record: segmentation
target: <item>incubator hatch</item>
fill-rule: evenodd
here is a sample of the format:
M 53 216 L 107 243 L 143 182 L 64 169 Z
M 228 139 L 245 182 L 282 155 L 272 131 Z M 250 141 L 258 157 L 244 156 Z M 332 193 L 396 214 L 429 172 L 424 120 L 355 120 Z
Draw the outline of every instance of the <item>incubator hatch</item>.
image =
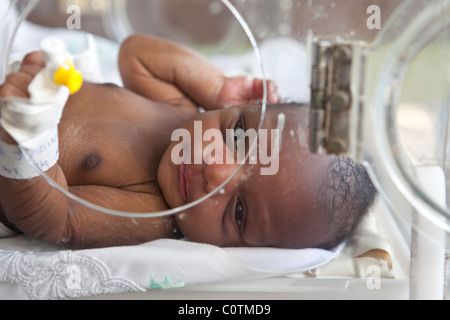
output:
M 448 246 L 450 227 L 449 184 L 450 64 L 450 0 L 363 0 L 353 1 L 311 0 L 244 0 L 54 1 L 52 9 L 62 19 L 54 26 L 37 25 L 44 3 L 37 0 L 11 0 L 0 3 L 0 77 L 1 83 L 24 54 L 36 49 L 41 40 L 49 34 L 62 38 L 75 56 L 86 49 L 85 35 L 93 33 L 96 40 L 95 56 L 100 58 L 98 69 L 103 79 L 122 85 L 115 63 L 120 42 L 135 33 L 146 33 L 178 41 L 200 52 L 230 75 L 248 74 L 265 80 L 274 78 L 286 103 L 300 103 L 309 107 L 308 131 L 298 136 L 299 143 L 308 143 L 311 153 L 347 156 L 365 166 L 380 195 L 375 207 L 346 246 L 323 254 L 324 264 L 314 260 L 302 270 L 284 266 L 283 272 L 273 271 L 277 264 L 263 265 L 247 260 L 249 268 L 221 278 L 215 276 L 203 282 L 197 274 L 178 283 L 158 265 L 149 285 L 143 289 L 134 277 L 121 287 L 145 292 L 136 295 L 118 290 L 118 297 L 151 298 L 183 298 L 234 297 L 300 299 L 305 298 L 442 299 L 448 296 Z M 124 212 L 98 206 L 68 192 L 41 172 L 48 182 L 71 199 L 104 213 L 135 218 L 181 214 L 223 192 L 240 172 L 241 165 L 211 193 L 186 205 L 165 211 L 145 213 Z M 61 265 L 59 277 L 74 276 L 63 265 L 85 268 L 80 259 L 69 263 L 60 256 L 56 257 Z M 259 129 L 267 126 L 268 89 L 266 85 L 259 117 Z M 217 262 L 226 255 L 238 260 L 253 254 L 236 250 L 217 253 Z M 110 254 L 100 250 L 92 253 L 97 267 L 111 278 L 113 272 L 96 262 Z M 8 256 L 0 257 L 5 261 L 15 254 L 7 242 L 0 247 Z M 78 291 L 64 290 L 62 297 L 86 297 Z M 20 280 L 2 279 L 0 274 L 0 280 L 8 286 L 20 286 Z M 269 251 L 281 259 L 287 254 L 292 257 L 298 253 Z M 128 268 L 138 275 L 143 267 L 137 264 Z M 47 249 L 38 248 L 35 263 L 41 262 L 39 253 Z M 283 117 L 278 117 L 277 128 L 284 127 Z M 128 276 L 115 269 L 119 278 Z M 149 252 L 160 252 L 156 244 Z M 23 241 L 17 247 L 23 249 Z

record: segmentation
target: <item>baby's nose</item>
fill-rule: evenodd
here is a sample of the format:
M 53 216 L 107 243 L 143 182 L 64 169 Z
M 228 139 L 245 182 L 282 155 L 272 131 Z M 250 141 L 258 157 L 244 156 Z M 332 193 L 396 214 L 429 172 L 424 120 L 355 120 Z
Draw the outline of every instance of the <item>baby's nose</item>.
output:
M 222 164 L 215 163 L 211 164 L 205 164 L 204 171 L 204 178 L 206 183 L 206 187 L 208 194 L 216 189 L 234 174 L 239 167 L 239 165 L 233 164 Z
M 228 179 L 239 169 L 240 165 L 232 146 L 228 146 L 221 139 L 207 146 L 203 145 L 204 178 L 206 182 L 206 188 L 209 193 L 216 189 Z

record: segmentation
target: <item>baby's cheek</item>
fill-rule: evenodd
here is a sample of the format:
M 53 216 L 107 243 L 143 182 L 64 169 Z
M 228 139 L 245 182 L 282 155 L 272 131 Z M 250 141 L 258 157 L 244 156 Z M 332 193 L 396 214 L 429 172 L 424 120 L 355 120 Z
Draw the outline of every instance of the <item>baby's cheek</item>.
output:
M 176 214 L 176 218 L 179 225 L 182 230 L 187 233 L 194 234 L 199 234 L 202 230 L 203 228 L 207 227 L 206 223 L 205 223 L 204 219 L 201 218 L 201 214 L 197 211 L 196 213 L 195 208 L 197 207 L 194 207 L 194 208 L 181 213 Z
M 208 214 L 204 211 L 199 209 L 200 205 L 193 208 L 187 211 L 182 213 L 176 214 L 176 216 L 178 227 L 183 235 L 189 240 L 191 241 L 210 244 L 217 244 L 219 240 L 217 237 L 220 233 L 217 229 L 218 225 L 213 213 Z

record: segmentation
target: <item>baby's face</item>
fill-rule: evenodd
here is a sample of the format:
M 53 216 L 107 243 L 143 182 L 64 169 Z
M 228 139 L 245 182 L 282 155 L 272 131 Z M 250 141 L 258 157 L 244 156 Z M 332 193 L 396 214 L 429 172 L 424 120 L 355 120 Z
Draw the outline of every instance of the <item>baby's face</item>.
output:
M 189 240 L 224 247 L 244 246 L 298 248 L 318 246 L 328 238 L 327 225 L 322 215 L 318 211 L 319 188 L 329 161 L 328 157 L 311 154 L 308 147 L 307 120 L 307 112 L 301 107 L 276 107 L 268 108 L 262 128 L 267 130 L 260 132 L 252 159 L 238 159 L 238 147 L 245 145 L 248 153 L 249 143 L 238 134 L 231 145 L 226 143 L 227 132 L 237 132 L 238 128 L 248 133 L 251 128 L 258 132 L 261 115 L 259 106 L 241 106 L 197 115 L 184 124 L 183 129 L 191 136 L 192 140 L 182 139 L 172 142 L 161 162 L 158 173 L 158 180 L 166 200 L 170 207 L 175 208 L 185 205 L 203 197 L 218 188 L 235 173 L 231 180 L 213 196 L 190 209 L 176 215 L 179 228 Z M 219 139 L 199 142 L 194 137 L 205 137 L 218 130 L 224 135 Z M 188 146 L 191 150 L 190 157 L 186 152 Z M 265 132 L 267 139 L 262 139 Z M 184 145 L 182 153 L 180 145 Z M 200 154 L 201 158 L 194 159 Z

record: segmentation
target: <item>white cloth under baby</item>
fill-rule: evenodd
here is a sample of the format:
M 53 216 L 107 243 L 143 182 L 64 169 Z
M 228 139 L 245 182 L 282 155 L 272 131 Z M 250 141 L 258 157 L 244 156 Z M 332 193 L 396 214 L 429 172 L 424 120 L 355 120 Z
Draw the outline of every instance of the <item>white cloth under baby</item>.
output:
M 137 246 L 108 248 L 77 251 L 56 251 L 52 248 L 21 236 L 13 240 L 3 239 L 0 243 L 0 299 L 62 299 L 92 296 L 100 294 L 150 291 L 154 289 L 167 289 L 193 285 L 207 284 L 228 281 L 255 279 L 305 271 L 321 266 L 336 258 L 342 248 L 331 251 L 316 249 L 297 250 L 264 248 L 224 248 L 178 240 L 159 240 Z

